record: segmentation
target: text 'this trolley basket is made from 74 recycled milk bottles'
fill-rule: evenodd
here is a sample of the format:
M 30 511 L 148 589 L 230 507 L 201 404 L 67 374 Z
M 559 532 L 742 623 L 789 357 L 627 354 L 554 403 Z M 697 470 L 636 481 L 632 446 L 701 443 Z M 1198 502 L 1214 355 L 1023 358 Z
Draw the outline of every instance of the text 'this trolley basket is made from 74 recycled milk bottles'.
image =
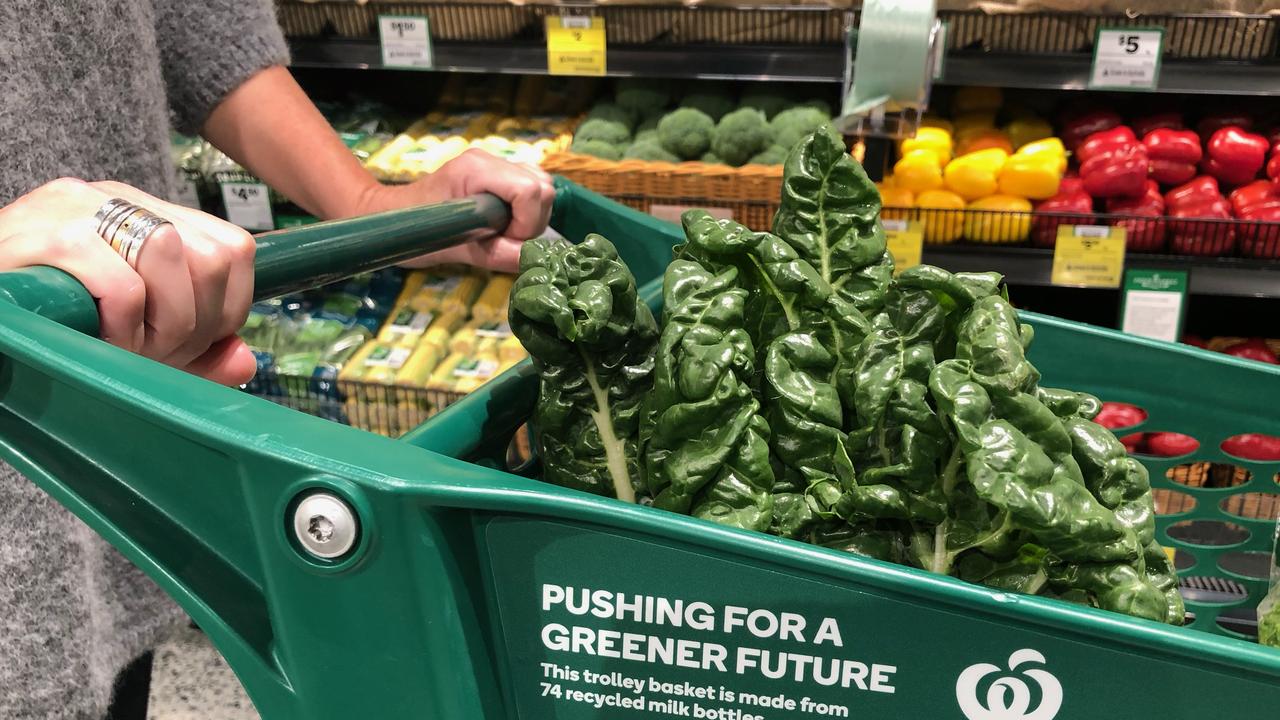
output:
M 1280 370 L 1035 315 L 1032 358 L 1049 382 L 1144 407 L 1149 427 L 1198 437 L 1202 450 L 1186 460 L 1145 460 L 1158 491 L 1185 499 L 1160 523 L 1159 541 L 1178 550 L 1191 585 L 1227 591 L 1190 596 L 1191 627 L 1174 628 L 1047 599 L 1006 594 L 945 577 L 550 486 L 506 471 L 507 444 L 532 411 L 538 380 L 526 362 L 396 441 L 306 415 L 236 390 L 216 386 L 85 337 L 97 331 L 93 301 L 69 276 L 40 267 L 0 276 L 0 453 L 148 573 L 188 611 L 230 663 L 265 720 L 693 718 L 763 719 L 852 718 L 1031 720 L 1115 718 L 1273 717 L 1280 706 L 1280 653 L 1233 636 L 1218 620 L 1257 604 L 1266 582 L 1224 568 L 1228 554 L 1269 552 L 1274 518 L 1243 517 L 1253 498 L 1276 494 L 1276 464 L 1240 462 L 1217 450 L 1220 440 L 1243 431 L 1280 435 Z M 444 205 L 269 234 L 260 239 L 256 284 L 260 298 L 317 285 L 455 242 L 459 233 L 503 226 L 506 208 L 489 196 Z M 679 230 L 562 182 L 552 227 L 574 241 L 593 231 L 611 238 L 653 301 Z M 1226 488 L 1176 484 L 1165 475 L 1172 466 L 1193 461 L 1233 462 L 1248 481 Z M 1207 546 L 1183 531 L 1190 521 L 1244 529 L 1229 545 Z

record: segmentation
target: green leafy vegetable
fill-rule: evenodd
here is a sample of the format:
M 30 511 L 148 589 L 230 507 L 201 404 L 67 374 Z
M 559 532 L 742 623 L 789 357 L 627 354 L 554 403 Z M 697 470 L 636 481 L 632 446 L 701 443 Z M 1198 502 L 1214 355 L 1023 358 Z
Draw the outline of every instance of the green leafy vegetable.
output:
M 593 234 L 576 246 L 560 240 L 539 239 L 526 242 L 521 251 L 520 275 L 512 289 L 509 314 L 511 329 L 528 351 L 540 373 L 540 393 L 533 417 L 547 481 L 633 502 L 643 486 L 636 446 L 641 400 L 652 384 L 657 327 L 649 308 L 637 298 L 635 280 L 607 239 Z
M 1148 474 L 1111 432 L 1092 422 L 1101 404 L 1090 395 L 1040 386 L 1040 374 L 1027 358 L 1032 328 L 1021 324 L 995 273 L 954 273 L 924 265 L 896 275 L 879 220 L 880 195 L 834 133 L 822 128 L 804 137 L 785 161 L 781 207 L 768 234 L 695 210 L 682 216 L 686 240 L 665 275 L 662 333 L 655 346 L 653 321 L 636 301 L 634 283 L 605 241 L 593 236 L 578 249 L 544 242 L 527 245 L 512 301 L 512 325 L 543 373 L 537 416 L 550 481 L 620 496 L 633 486 L 660 508 L 930 570 L 1007 591 L 1042 595 L 1178 625 L 1185 615 L 1172 563 L 1155 540 L 1154 508 Z M 712 151 L 736 164 L 744 148 L 765 139 L 759 110 L 728 113 L 712 135 Z M 1265 635 L 1280 641 L 1280 611 L 1261 607 Z M 779 114 L 776 124 L 809 122 L 815 110 Z M 637 412 L 652 367 L 652 389 Z M 637 473 L 636 433 L 644 482 Z
M 755 352 L 743 323 L 747 292 L 739 286 L 737 269 L 730 267 L 715 275 L 694 261 L 677 260 L 668 267 L 664 283 L 664 322 L 657 353 L 653 391 L 644 403 L 641 436 L 648 486 L 656 507 L 693 515 L 740 528 L 762 531 L 769 529 L 773 514 L 773 472 L 769 463 L 769 429 L 751 387 Z

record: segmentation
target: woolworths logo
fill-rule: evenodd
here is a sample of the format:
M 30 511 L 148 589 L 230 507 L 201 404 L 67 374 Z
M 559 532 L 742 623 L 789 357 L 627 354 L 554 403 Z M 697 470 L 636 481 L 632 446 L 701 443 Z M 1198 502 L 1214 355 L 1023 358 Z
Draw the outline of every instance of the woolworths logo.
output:
M 1007 672 L 995 665 L 984 663 L 969 666 L 959 677 L 956 684 L 956 697 L 961 709 L 968 720 L 1054 720 L 1062 706 L 1063 694 L 1061 684 L 1055 676 L 1040 667 L 1035 667 L 1019 670 L 1021 666 L 1031 663 L 1041 666 L 1047 664 L 1044 656 L 1035 650 L 1021 649 L 1009 656 Z M 1038 689 L 1033 691 L 1027 679 L 1034 681 Z

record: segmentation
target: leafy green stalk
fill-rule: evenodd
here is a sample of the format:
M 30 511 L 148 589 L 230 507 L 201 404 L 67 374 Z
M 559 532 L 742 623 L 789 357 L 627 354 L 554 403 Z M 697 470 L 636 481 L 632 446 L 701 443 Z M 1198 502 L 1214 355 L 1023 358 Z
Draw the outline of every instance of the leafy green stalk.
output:
M 643 485 L 636 449 L 640 402 L 651 385 L 657 328 L 649 308 L 637 298 L 635 279 L 605 237 L 590 235 L 578 246 L 559 240 L 537 239 L 524 244 L 521 255 L 521 273 L 512 290 L 509 315 L 511 328 L 529 353 L 540 373 L 540 393 L 534 416 L 546 481 L 632 502 Z
M 645 399 L 640 435 L 646 478 L 655 506 L 745 529 L 766 531 L 773 518 L 773 472 L 769 462 L 769 426 L 759 412 L 759 404 L 751 387 L 755 355 L 751 339 L 743 328 L 747 292 L 740 287 L 738 270 L 731 266 L 714 275 L 694 261 L 676 260 L 668 267 L 664 280 L 664 324 L 657 350 L 653 392 Z

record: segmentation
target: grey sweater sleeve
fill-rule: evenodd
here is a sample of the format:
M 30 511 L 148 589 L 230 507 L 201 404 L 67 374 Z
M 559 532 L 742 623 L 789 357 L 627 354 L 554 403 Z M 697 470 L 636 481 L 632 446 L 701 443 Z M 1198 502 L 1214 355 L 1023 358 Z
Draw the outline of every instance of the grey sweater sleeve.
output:
M 196 134 L 214 108 L 231 92 L 257 72 L 268 66 L 288 63 L 288 49 L 277 22 L 272 0 L 154 0 L 158 42 L 175 130 L 188 134 Z

